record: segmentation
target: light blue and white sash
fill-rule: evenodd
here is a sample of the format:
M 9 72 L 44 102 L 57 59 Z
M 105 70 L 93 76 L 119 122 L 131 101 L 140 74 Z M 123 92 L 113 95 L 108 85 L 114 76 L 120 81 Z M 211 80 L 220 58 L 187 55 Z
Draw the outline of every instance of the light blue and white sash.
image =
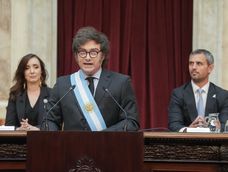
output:
M 71 74 L 71 85 L 76 85 L 76 88 L 74 89 L 74 93 L 76 97 L 82 111 L 92 131 L 99 131 L 103 130 L 107 128 L 105 122 L 97 105 L 88 87 L 88 85 L 86 81 L 83 76 L 83 74 L 81 70 L 79 70 L 79 71 L 73 74 Z

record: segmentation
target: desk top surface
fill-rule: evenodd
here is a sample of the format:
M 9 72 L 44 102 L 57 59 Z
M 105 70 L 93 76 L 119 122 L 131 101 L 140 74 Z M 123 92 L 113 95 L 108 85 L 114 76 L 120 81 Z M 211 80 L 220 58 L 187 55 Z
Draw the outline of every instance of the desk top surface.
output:
M 27 132 L 25 131 L 0 131 L 0 137 L 15 137 L 13 138 L 18 137 L 26 137 L 27 136 Z
M 228 133 L 187 133 L 169 132 L 143 132 L 144 138 L 154 138 L 175 139 L 213 139 L 217 140 L 224 139 L 228 139 Z M 25 137 L 27 136 L 27 132 L 25 131 L 1 131 L 0 133 L 0 137 Z
M 160 138 L 179 139 L 210 139 L 228 139 L 228 133 L 186 133 L 170 132 L 144 132 L 144 138 Z

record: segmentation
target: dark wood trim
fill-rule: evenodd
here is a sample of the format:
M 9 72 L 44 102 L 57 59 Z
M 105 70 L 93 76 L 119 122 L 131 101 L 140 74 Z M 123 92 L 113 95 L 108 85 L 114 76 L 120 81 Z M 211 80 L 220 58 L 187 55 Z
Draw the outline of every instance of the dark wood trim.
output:
M 220 172 L 220 168 L 219 164 L 211 164 L 193 163 L 171 163 L 151 162 L 147 162 L 149 163 L 144 163 L 144 172 L 150 171 L 157 172 L 155 171 L 164 172 L 200 172 Z
M 17 162 L 11 161 L 0 161 L 0 170 L 26 170 L 26 165 L 25 161 L 15 161 Z
M 155 132 L 144 132 L 144 172 L 150 171 L 157 172 L 155 171 L 164 172 L 179 172 L 177 171 L 186 172 L 221 172 L 226 171 L 228 162 L 228 134 L 218 133 L 189 133 Z
M 144 172 L 169 172 L 173 171 L 180 172 L 180 171 L 185 172 L 220 172 L 228 170 L 228 134 L 218 133 L 220 134 L 206 133 L 182 133 L 160 132 L 143 132 L 144 148 L 144 159 L 143 168 Z M 15 154 L 15 157 L 5 158 L 0 156 L 0 171 L 15 171 L 26 172 L 27 141 L 27 132 L 23 131 L 0 131 L 0 149 L 6 152 L 8 151 L 4 149 L 11 149 L 11 145 L 14 153 L 19 150 L 19 155 Z M 205 151 L 210 155 L 216 156 L 211 158 L 206 156 L 206 154 L 203 158 L 201 153 Z M 184 156 L 187 155 L 192 152 L 191 157 Z M 183 152 L 187 150 L 191 150 L 188 152 Z M 184 154 L 180 156 L 180 152 Z

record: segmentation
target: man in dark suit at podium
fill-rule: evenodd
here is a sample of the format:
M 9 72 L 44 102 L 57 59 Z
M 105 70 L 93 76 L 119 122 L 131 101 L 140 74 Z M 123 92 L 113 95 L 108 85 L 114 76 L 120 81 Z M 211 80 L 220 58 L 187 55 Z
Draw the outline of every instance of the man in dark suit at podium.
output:
M 214 67 L 214 60 L 213 56 L 209 51 L 202 49 L 197 49 L 190 54 L 189 59 L 189 71 L 191 78 L 191 82 L 185 84 L 180 87 L 175 89 L 172 93 L 169 107 L 169 111 L 168 126 L 171 131 L 184 131 L 185 127 L 189 127 L 193 128 L 205 126 L 206 125 L 205 118 L 207 116 L 211 113 L 219 113 L 219 119 L 220 123 L 216 123 L 217 127 L 221 127 L 222 132 L 227 119 L 228 121 L 228 95 L 227 91 L 217 86 L 209 81 L 209 75 L 212 71 Z
M 76 62 L 81 69 L 70 75 L 59 77 L 53 89 L 49 104 L 49 109 L 45 123 L 48 124 L 49 130 L 77 130 L 100 131 L 136 131 L 139 127 L 137 107 L 135 95 L 131 84 L 131 80 L 129 76 L 103 69 L 109 52 L 109 42 L 105 34 L 98 31 L 92 27 L 85 27 L 80 29 L 79 29 L 73 40 L 73 44 L 72 46 Z

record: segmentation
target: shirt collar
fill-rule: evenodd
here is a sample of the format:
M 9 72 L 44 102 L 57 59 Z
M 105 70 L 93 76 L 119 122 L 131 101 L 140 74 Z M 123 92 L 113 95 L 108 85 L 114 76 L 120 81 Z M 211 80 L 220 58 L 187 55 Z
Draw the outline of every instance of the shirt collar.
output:
M 80 69 L 82 72 L 85 79 L 88 77 L 93 77 L 99 80 L 102 70 L 102 68 L 100 68 L 96 73 L 91 76 L 86 75 L 86 74 Z
M 197 86 L 191 79 L 191 82 L 194 94 L 195 93 L 197 93 L 197 90 L 201 87 Z M 209 87 L 210 82 L 208 82 L 202 87 L 200 88 L 203 89 L 206 94 L 208 93 Z

